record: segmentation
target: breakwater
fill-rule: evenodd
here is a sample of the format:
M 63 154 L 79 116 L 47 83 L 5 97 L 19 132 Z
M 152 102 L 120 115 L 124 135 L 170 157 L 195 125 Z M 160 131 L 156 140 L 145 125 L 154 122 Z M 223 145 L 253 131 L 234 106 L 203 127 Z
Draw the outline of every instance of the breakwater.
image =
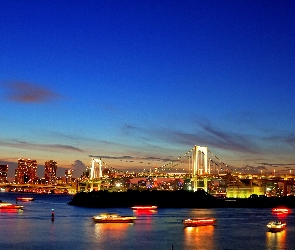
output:
M 178 191 L 139 191 L 129 190 L 126 192 L 112 192 L 104 191 L 82 192 L 76 194 L 68 204 L 71 205 L 85 207 L 95 207 L 99 208 L 116 207 L 131 207 L 137 205 L 155 205 L 161 208 L 236 208 L 270 208 L 280 206 L 285 206 L 291 208 L 295 207 L 295 196 L 281 197 L 271 197 L 269 198 L 265 197 L 241 199 L 218 199 L 214 197 L 202 190 L 194 192 L 186 191 L 182 190 Z

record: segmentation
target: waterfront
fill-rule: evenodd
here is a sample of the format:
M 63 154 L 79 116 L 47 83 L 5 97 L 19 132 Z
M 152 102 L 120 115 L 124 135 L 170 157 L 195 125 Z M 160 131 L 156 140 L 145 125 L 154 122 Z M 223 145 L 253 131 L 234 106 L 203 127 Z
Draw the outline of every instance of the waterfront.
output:
M 269 221 L 276 219 L 269 208 L 237 208 L 191 209 L 184 208 L 172 209 L 159 209 L 155 212 L 146 212 L 136 213 L 128 208 L 114 208 L 110 209 L 100 208 L 87 208 L 70 206 L 66 203 L 72 199 L 71 195 L 48 195 L 32 194 L 0 193 L 0 200 L 15 203 L 15 199 L 20 196 L 35 197 L 35 202 L 18 202 L 25 206 L 24 210 L 19 212 L 0 212 L 0 232 L 1 248 L 18 249 L 115 249 L 172 249 L 172 244 L 174 250 L 185 249 L 204 249 L 208 250 L 221 249 L 227 250 L 242 249 L 292 249 L 295 241 L 295 222 L 293 213 L 288 214 L 284 219 L 287 223 L 287 228 L 284 232 L 274 233 L 267 232 L 266 225 Z M 138 220 L 133 224 L 95 224 L 92 220 L 92 216 L 102 212 L 112 212 L 137 216 Z M 213 226 L 194 228 L 184 228 L 182 220 L 190 217 L 214 217 L 217 221 L 217 225 Z M 55 213 L 55 220 L 51 222 L 51 212 L 53 208 Z

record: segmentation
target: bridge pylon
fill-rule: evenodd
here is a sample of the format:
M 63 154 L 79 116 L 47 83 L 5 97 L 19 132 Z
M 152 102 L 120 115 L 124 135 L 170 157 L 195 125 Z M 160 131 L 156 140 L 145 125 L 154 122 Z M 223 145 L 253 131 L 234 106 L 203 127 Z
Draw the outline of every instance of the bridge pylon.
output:
M 206 191 L 207 193 L 208 189 L 208 182 L 209 178 L 205 177 L 198 176 L 191 178 L 191 180 L 193 184 L 193 190 L 196 191 L 199 189 L 202 189 Z
M 87 185 L 90 191 L 96 190 L 100 190 L 100 187 L 102 175 L 102 163 L 101 159 L 92 158 L 91 165 L 89 180 L 87 183 Z M 97 164 L 94 163 L 98 163 L 98 167 Z
M 91 164 L 92 163 L 91 167 L 90 176 L 90 180 L 93 180 L 97 178 L 101 178 L 102 176 L 102 163 L 101 159 L 92 158 Z M 94 164 L 97 163 L 98 163 L 99 166 L 98 167 Z
M 193 174 L 192 178 L 193 186 L 193 190 L 196 191 L 200 188 L 204 189 L 207 193 L 208 188 L 207 187 L 207 179 L 205 176 L 210 173 L 210 168 L 208 165 L 208 148 L 204 146 L 195 146 L 193 150 Z

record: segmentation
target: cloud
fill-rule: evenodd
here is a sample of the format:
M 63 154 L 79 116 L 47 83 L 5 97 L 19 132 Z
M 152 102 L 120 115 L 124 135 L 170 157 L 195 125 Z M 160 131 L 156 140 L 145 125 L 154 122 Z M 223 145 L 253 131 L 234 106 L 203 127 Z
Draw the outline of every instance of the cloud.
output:
M 83 171 L 87 170 L 86 169 L 86 165 L 80 160 L 75 160 L 73 164 L 71 165 L 72 167 L 75 171 L 74 171 L 77 176 L 82 175 Z
M 167 148 L 171 145 L 181 145 L 181 148 L 186 147 L 189 149 L 195 145 L 206 146 L 210 149 L 214 148 L 230 152 L 235 152 L 251 158 L 253 162 L 254 156 L 260 156 L 262 162 L 266 158 L 273 158 L 273 153 L 283 155 L 290 154 L 295 147 L 295 134 L 290 134 L 289 132 L 268 130 L 267 133 L 261 134 L 263 133 L 258 134 L 254 132 L 250 133 L 246 133 L 245 130 L 235 131 L 227 130 L 227 128 L 212 125 L 207 119 L 205 122 L 196 122 L 193 131 L 186 132 L 185 130 L 162 127 L 153 127 L 149 128 L 136 126 L 132 124 L 125 124 L 122 128 L 123 135 L 128 136 L 129 140 L 133 136 L 136 140 L 141 139 L 141 145 L 150 143 L 149 148 L 156 145 L 161 145 L 163 148 L 163 143 L 168 145 Z
M 9 142 L 2 141 L 1 143 L 0 141 L 0 147 L 3 146 L 13 147 L 15 148 L 28 149 L 41 150 L 57 152 L 61 150 L 71 151 L 78 152 L 83 152 L 83 150 L 69 145 L 57 144 L 38 144 L 25 142 L 21 141 Z
M 153 157 L 151 156 L 144 157 L 128 156 L 115 156 L 97 155 L 87 155 L 90 157 L 95 158 L 119 160 L 128 160 L 128 162 L 132 162 L 136 160 L 140 160 L 142 161 L 138 163 L 143 163 L 142 160 L 147 161 L 159 161 L 163 162 L 172 161 L 172 159 L 168 158 Z M 173 160 L 175 161 L 174 158 Z
M 13 81 L 15 82 L 9 82 L 5 84 L 5 86 L 8 92 L 8 97 L 7 95 L 8 100 L 16 102 L 25 103 L 41 103 L 50 101 L 58 97 L 58 94 L 42 86 L 34 84 L 27 82 L 17 81 Z
M 254 140 L 254 136 L 252 136 L 248 134 L 237 133 L 226 131 L 221 129 L 217 129 L 210 125 L 202 125 L 202 130 L 203 128 L 205 138 L 202 139 L 207 139 L 210 146 L 218 147 L 219 148 L 223 149 L 249 153 L 255 154 L 259 152 L 260 151 L 260 147 L 256 144 Z
M 289 164 L 283 163 L 274 163 L 260 162 L 261 163 L 257 163 L 265 166 L 278 167 L 280 166 L 281 168 L 282 166 L 288 168 L 290 166 L 295 166 L 295 163 L 287 163 Z
M 284 142 L 289 145 L 294 149 L 295 149 L 295 138 L 294 134 L 290 134 L 292 135 L 288 135 L 288 136 L 283 138 L 283 142 Z
M 170 143 L 185 145 L 190 148 L 194 145 L 200 145 L 204 146 L 211 147 L 239 152 L 255 154 L 260 151 L 260 147 L 255 141 L 255 137 L 248 134 L 236 133 L 230 131 L 226 131 L 219 128 L 216 128 L 208 124 L 199 124 L 196 127 L 195 132 L 190 133 L 163 127 L 159 128 L 146 129 L 138 127 L 131 125 L 124 125 L 123 130 L 124 134 L 130 136 L 138 136 L 142 138 L 154 138 L 159 141 L 159 139 L 167 143 L 172 144 Z

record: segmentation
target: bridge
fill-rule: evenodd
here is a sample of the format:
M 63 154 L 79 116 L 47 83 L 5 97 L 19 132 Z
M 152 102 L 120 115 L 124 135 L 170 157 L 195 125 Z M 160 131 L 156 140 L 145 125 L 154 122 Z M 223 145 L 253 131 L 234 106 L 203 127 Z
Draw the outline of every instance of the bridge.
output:
M 154 171 L 145 171 L 138 173 L 127 173 L 128 171 L 121 175 L 115 170 L 116 174 L 111 173 L 109 176 L 103 174 L 103 168 L 111 168 L 100 158 L 92 156 L 91 165 L 89 169 L 89 175 L 70 184 L 65 183 L 59 184 L 20 184 L 6 183 L 0 184 L 0 189 L 8 188 L 11 190 L 42 190 L 45 192 L 61 192 L 66 189 L 71 193 L 78 191 L 88 191 L 104 189 L 111 190 L 108 188 L 115 190 L 114 185 L 109 181 L 112 179 L 132 179 L 136 182 L 136 177 L 140 179 L 160 179 L 175 180 L 179 179 L 188 186 L 188 190 L 196 191 L 202 189 L 212 194 L 217 188 L 213 187 L 211 183 L 222 182 L 222 188 L 218 189 L 218 192 L 230 191 L 235 198 L 237 192 L 245 191 L 244 197 L 254 193 L 265 194 L 267 190 L 267 185 L 275 185 L 280 186 L 284 195 L 295 194 L 295 176 L 291 174 L 280 177 L 278 173 L 266 175 L 266 173 L 254 174 L 243 174 L 234 172 L 229 166 L 222 161 L 205 146 L 198 146 L 196 145 L 181 156 L 159 167 L 155 167 Z M 158 164 L 163 159 L 155 158 Z M 126 157 L 114 157 L 117 159 L 126 159 Z M 162 184 L 162 188 L 166 189 L 167 187 Z M 134 183 L 128 187 L 135 187 Z M 141 160 L 145 158 L 135 158 Z
M 180 159 L 186 158 L 188 165 L 188 169 L 190 174 L 191 180 L 193 183 L 193 190 L 195 191 L 200 188 L 201 188 L 207 191 L 207 182 L 210 178 L 211 173 L 213 173 L 212 162 L 215 167 L 216 172 L 216 166 L 218 166 L 217 172 L 218 171 L 223 169 L 209 157 L 208 154 L 209 153 L 217 159 L 218 159 L 207 147 L 203 146 L 195 146 L 182 156 L 178 157 L 175 161 L 164 165 L 159 168 L 159 171 L 162 171 L 166 169 L 172 169 L 172 168 L 176 169 L 177 166 L 185 162 Z M 102 159 L 92 158 L 91 165 L 90 174 L 89 179 L 92 184 L 91 191 L 93 188 L 93 183 L 97 183 L 98 185 L 102 178 L 103 177 L 102 172 Z M 227 167 L 227 165 L 222 162 L 220 163 Z
M 201 189 L 208 191 L 208 182 L 218 179 L 225 180 L 227 188 L 232 188 L 236 187 L 241 190 L 243 188 L 252 188 L 257 186 L 261 187 L 270 182 L 275 183 L 279 182 L 283 183 L 284 189 L 283 193 L 287 196 L 287 191 L 291 186 L 295 184 L 293 175 L 285 176 L 285 179 L 271 175 L 270 176 L 266 176 L 261 173 L 261 175 L 243 175 L 235 173 L 229 169 L 229 166 L 222 161 L 205 146 L 199 146 L 195 145 L 194 147 L 176 159 L 159 167 L 158 166 L 156 171 L 143 173 L 139 176 L 144 177 L 168 177 L 181 178 L 190 179 L 194 191 Z M 103 179 L 102 168 L 104 163 L 101 158 L 92 158 L 91 165 L 89 182 L 90 186 L 90 190 L 99 189 L 101 183 Z M 251 179 L 251 182 L 246 186 L 242 180 Z M 183 173 L 176 173 L 180 169 L 182 169 Z M 162 174 L 168 170 L 170 173 Z M 171 171 L 176 172 L 172 175 Z

